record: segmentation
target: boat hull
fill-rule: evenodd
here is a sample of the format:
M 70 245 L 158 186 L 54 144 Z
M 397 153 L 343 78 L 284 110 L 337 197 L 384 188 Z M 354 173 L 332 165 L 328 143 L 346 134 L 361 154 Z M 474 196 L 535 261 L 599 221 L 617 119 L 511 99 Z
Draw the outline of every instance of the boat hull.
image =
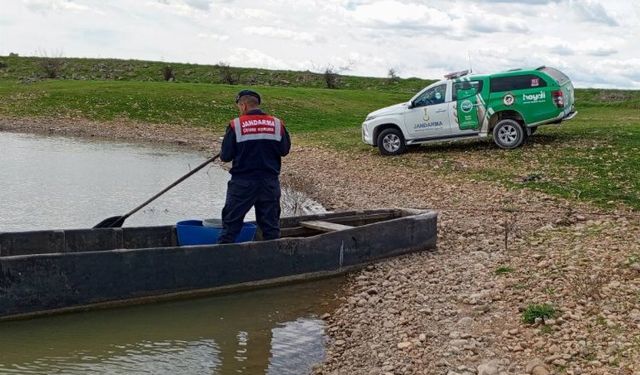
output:
M 348 229 L 302 237 L 289 237 L 276 240 L 223 245 L 143 247 L 150 244 L 175 244 L 175 227 L 98 229 L 12 233 L 0 233 L 0 319 L 16 318 L 118 304 L 140 303 L 163 299 L 206 294 L 315 278 L 343 273 L 381 259 L 411 252 L 435 248 L 437 236 L 437 214 L 430 211 L 401 210 L 375 211 L 376 212 L 395 212 L 395 218 L 352 227 Z M 283 232 L 288 228 L 299 228 L 298 224 L 304 220 L 333 219 L 340 218 L 339 213 L 283 219 Z

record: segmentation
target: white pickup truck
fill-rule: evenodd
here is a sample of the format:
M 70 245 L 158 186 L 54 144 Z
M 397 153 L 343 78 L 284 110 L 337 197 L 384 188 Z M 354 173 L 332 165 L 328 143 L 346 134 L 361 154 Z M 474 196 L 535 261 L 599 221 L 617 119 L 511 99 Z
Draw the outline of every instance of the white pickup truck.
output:
M 534 133 L 538 126 L 570 119 L 575 116 L 574 89 L 570 79 L 557 69 L 543 66 L 535 69 L 517 69 L 489 75 L 468 75 L 467 71 L 453 73 L 445 76 L 445 80 L 434 83 L 417 93 L 410 101 L 398 104 L 369 113 L 362 125 L 362 139 L 364 143 L 378 147 L 382 155 L 396 155 L 404 152 L 407 146 L 438 141 L 468 139 L 492 136 L 495 143 L 501 148 L 510 149 L 520 146 L 528 136 Z

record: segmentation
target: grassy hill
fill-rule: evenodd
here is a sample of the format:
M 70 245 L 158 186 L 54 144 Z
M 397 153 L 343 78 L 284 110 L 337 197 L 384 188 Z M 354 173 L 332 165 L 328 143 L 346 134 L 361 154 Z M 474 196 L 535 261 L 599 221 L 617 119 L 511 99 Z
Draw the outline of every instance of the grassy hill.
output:
M 164 81 L 161 70 L 165 63 L 115 60 L 66 59 L 57 79 L 43 79 L 41 59 L 15 57 L 0 57 L 0 116 L 64 118 L 76 117 L 100 120 L 128 119 L 152 123 L 170 123 L 209 128 L 221 134 L 229 119 L 237 115 L 233 100 L 240 87 L 252 86 L 264 96 L 264 108 L 269 112 L 283 118 L 298 143 L 310 143 L 342 151 L 377 157 L 377 151 L 360 141 L 360 125 L 367 113 L 376 109 L 407 100 L 417 91 L 431 82 L 426 80 L 391 80 L 375 78 L 340 76 L 340 89 L 325 89 L 322 75 L 306 72 L 291 72 L 233 68 L 239 77 L 258 76 L 260 80 L 250 83 L 238 79 L 242 86 L 216 83 L 216 66 L 174 64 L 176 81 Z M 444 173 L 499 182 L 515 188 L 527 187 L 560 196 L 611 206 L 622 203 L 639 211 L 640 207 L 640 91 L 581 89 L 576 91 L 578 114 L 575 119 L 560 126 L 544 126 L 523 148 L 510 151 L 499 150 L 488 140 L 451 145 L 445 144 L 424 146 L 406 155 L 395 158 L 379 158 L 380 163 L 398 163 L 413 165 L 417 168 L 437 169 Z M 95 73 L 95 67 L 102 64 L 111 64 L 103 73 Z
M 54 78 L 70 80 L 104 80 L 158 82 L 169 81 L 173 82 L 291 87 L 326 88 L 328 79 L 333 87 L 341 89 L 367 90 L 414 93 L 434 81 L 416 78 L 400 79 L 376 78 L 341 75 L 334 72 L 316 73 L 308 71 L 303 72 L 230 67 L 224 64 L 208 65 L 173 63 L 133 60 L 107 59 L 26 57 L 13 56 L 0 56 L 0 79 L 30 82 L 46 78 Z

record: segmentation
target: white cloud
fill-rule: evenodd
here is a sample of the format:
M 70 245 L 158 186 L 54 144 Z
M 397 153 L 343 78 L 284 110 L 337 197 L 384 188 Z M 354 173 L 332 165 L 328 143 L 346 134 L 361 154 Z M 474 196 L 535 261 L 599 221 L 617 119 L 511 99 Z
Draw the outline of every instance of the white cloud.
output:
M 217 41 L 225 41 L 229 40 L 229 35 L 220 34 L 212 33 L 200 33 L 196 35 L 200 38 L 202 38 L 209 39 Z
M 469 66 L 468 55 L 475 71 L 485 73 L 519 67 L 550 65 L 565 71 L 581 87 L 586 86 L 640 88 L 637 60 L 640 50 L 636 36 L 640 35 L 640 2 L 625 0 L 271 0 L 260 2 L 249 0 L 23 0 L 4 2 L 0 19 L 0 55 L 16 52 L 26 56 L 40 50 L 61 51 L 70 56 L 129 58 L 210 64 L 225 61 L 233 65 L 285 69 L 320 69 L 329 65 L 336 67 L 351 65 L 350 75 L 386 76 L 390 67 L 397 68 L 403 77 L 439 78 L 447 72 L 464 69 Z
M 618 26 L 618 22 L 607 12 L 603 5 L 592 0 L 570 0 L 570 4 L 578 16 L 580 20 L 597 23 L 601 23 L 610 26 Z
M 286 29 L 267 26 L 249 26 L 244 28 L 243 27 L 243 32 L 250 35 L 264 36 L 268 37 L 285 39 L 302 42 L 316 42 L 323 39 L 317 35 L 306 32 L 301 31 L 297 31 Z
M 186 4 L 194 8 L 206 11 L 209 10 L 212 2 L 209 0 L 185 0 Z
M 208 11 L 212 4 L 212 0 L 153 0 L 150 2 L 154 2 L 160 4 L 178 9 L 192 8 L 193 10 Z
M 225 6 L 220 8 L 217 12 L 216 16 L 222 19 L 239 20 L 264 20 L 268 22 L 276 22 L 279 18 L 277 14 L 268 10 L 252 8 L 236 7 Z
M 365 26 L 374 27 L 413 29 L 417 31 L 424 29 L 443 29 L 451 24 L 452 19 L 448 14 L 435 8 L 424 5 L 403 3 L 395 0 L 381 0 L 383 1 L 367 3 L 360 5 L 355 5 L 352 11 L 351 17 L 358 22 Z
M 71 0 L 23 0 L 28 9 L 37 12 L 46 13 L 50 11 L 84 11 L 89 9 L 89 7 L 85 5 L 75 2 Z
M 594 48 L 590 48 L 584 51 L 584 53 L 585 53 L 592 56 L 609 56 L 614 54 L 618 52 L 617 50 L 613 48 L 601 47 L 598 47 Z
M 289 65 L 283 60 L 274 57 L 257 49 L 241 48 L 235 48 L 225 62 L 226 62 L 233 66 L 250 67 L 261 67 L 271 69 L 287 69 Z

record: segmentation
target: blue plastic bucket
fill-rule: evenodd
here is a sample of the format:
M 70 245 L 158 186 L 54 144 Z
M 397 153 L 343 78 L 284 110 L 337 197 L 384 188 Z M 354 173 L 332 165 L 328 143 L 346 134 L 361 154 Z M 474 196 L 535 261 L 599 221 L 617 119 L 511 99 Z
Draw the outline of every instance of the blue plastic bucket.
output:
M 222 228 L 205 226 L 201 220 L 185 220 L 177 223 L 176 228 L 179 246 L 191 245 L 216 244 L 220 235 L 222 232 Z M 255 223 L 244 223 L 240 232 L 235 241 L 237 243 L 252 241 L 255 235 L 257 227 Z

